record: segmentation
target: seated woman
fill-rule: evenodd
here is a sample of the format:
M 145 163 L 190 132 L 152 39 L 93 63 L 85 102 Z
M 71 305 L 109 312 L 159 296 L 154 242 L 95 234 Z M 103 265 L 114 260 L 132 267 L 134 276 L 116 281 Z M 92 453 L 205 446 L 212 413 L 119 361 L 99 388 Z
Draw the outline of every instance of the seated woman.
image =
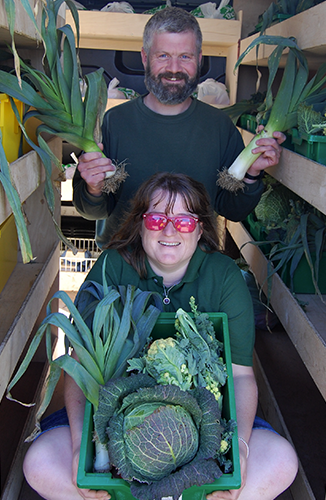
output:
M 103 259 L 108 254 L 105 272 L 108 285 L 132 284 L 143 290 L 160 292 L 164 311 L 175 311 L 180 307 L 189 312 L 189 298 L 194 295 L 199 310 L 209 312 L 224 312 L 228 315 L 237 416 L 242 482 L 241 490 L 218 491 L 206 496 L 210 500 L 230 499 L 251 500 L 272 500 L 284 491 L 294 480 L 297 470 L 297 457 L 291 445 L 263 421 L 258 423 L 255 419 L 257 404 L 257 388 L 252 366 L 254 339 L 254 323 L 251 297 L 240 271 L 234 261 L 220 252 L 215 220 L 206 191 L 203 185 L 183 174 L 160 173 L 153 176 L 142 185 L 134 197 L 131 210 L 121 227 L 86 278 L 101 283 Z M 46 500 L 105 499 L 110 497 L 106 492 L 77 489 L 76 480 L 84 413 L 84 396 L 71 378 L 66 375 L 65 388 L 65 400 L 69 421 L 55 424 L 52 429 L 45 432 L 32 444 L 25 458 L 24 471 L 27 481 Z

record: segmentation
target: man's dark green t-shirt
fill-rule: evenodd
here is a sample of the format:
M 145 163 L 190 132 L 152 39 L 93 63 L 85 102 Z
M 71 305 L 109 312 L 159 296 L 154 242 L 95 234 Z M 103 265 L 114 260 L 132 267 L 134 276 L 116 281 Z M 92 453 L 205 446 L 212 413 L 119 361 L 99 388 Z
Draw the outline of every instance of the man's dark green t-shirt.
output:
M 128 208 L 128 203 L 140 185 L 154 173 L 166 171 L 186 174 L 203 183 L 208 191 L 212 204 L 216 212 L 230 220 L 242 220 L 251 212 L 258 202 L 262 192 L 262 182 L 257 182 L 246 186 L 244 191 L 235 195 L 216 187 L 217 173 L 225 167 L 229 167 L 243 148 L 243 142 L 240 134 L 230 119 L 223 111 L 195 99 L 187 110 L 180 114 L 171 116 L 161 115 L 150 110 L 143 102 L 143 96 L 110 109 L 105 115 L 102 128 L 105 155 L 117 163 L 126 162 L 126 168 L 129 175 L 116 195 L 91 196 L 87 191 L 85 183 L 76 170 L 74 181 L 74 205 L 85 218 L 97 221 L 97 242 L 101 245 L 108 241 L 120 222 L 122 212 Z
M 193 296 L 200 312 L 223 312 L 227 313 L 232 358 L 232 362 L 240 365 L 251 366 L 254 342 L 255 331 L 252 300 L 246 284 L 238 267 L 231 258 L 218 252 L 209 254 L 204 252 L 198 247 L 191 259 L 185 275 L 181 281 L 170 289 L 168 296 L 171 302 L 167 305 L 163 304 L 164 291 L 162 277 L 155 274 L 147 261 L 147 278 L 141 279 L 135 269 L 125 261 L 117 251 L 112 249 L 103 251 L 85 280 L 90 280 L 102 284 L 102 268 L 105 260 L 105 274 L 108 285 L 118 286 L 131 284 L 140 290 L 158 292 L 162 298 L 162 307 L 165 312 L 174 312 L 181 307 L 186 311 L 190 311 L 189 299 Z

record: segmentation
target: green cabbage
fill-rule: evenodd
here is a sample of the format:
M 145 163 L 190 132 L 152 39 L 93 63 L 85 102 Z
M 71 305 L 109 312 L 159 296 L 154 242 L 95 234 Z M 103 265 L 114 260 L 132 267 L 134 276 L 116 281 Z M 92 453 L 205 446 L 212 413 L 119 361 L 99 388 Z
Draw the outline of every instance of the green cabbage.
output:
M 139 500 L 150 500 L 167 496 L 178 499 L 184 490 L 194 485 L 200 486 L 215 481 L 222 473 L 215 459 L 219 453 L 223 428 L 221 424 L 221 414 L 218 403 L 211 392 L 202 387 L 185 392 L 175 385 L 157 385 L 153 378 L 144 373 L 112 380 L 100 388 L 99 408 L 94 416 L 95 431 L 100 435 L 106 432 L 109 437 L 108 446 L 110 462 L 122 478 L 130 482 L 132 495 Z
M 284 186 L 280 185 L 276 186 L 276 187 L 269 185 L 266 191 L 262 194 L 261 198 L 254 211 L 258 221 L 268 228 L 274 226 L 278 226 L 282 224 L 284 220 L 288 217 L 291 211 L 291 198 L 293 198 L 293 193 Z

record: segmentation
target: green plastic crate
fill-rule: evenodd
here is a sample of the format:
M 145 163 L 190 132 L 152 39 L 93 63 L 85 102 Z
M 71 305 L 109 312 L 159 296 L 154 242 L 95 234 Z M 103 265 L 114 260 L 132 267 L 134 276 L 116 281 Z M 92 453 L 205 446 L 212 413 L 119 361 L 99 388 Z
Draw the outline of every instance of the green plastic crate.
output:
M 326 165 L 326 136 L 322 135 L 310 135 L 303 133 L 299 133 L 298 129 L 292 129 L 292 142 L 294 146 L 294 152 L 306 157 L 321 164 Z
M 77 484 L 79 488 L 83 488 L 97 490 L 104 490 L 109 492 L 112 500 L 135 500 L 130 491 L 129 483 L 121 479 L 112 477 L 111 473 L 93 473 L 94 444 L 92 440 L 93 429 L 92 406 L 88 401 L 86 404 L 77 480 Z M 227 315 L 224 313 L 209 313 L 209 316 L 214 325 L 216 336 L 224 345 L 224 360 L 227 366 L 228 378 L 223 390 L 223 417 L 227 419 L 231 418 L 236 420 L 236 411 L 230 346 Z M 182 497 L 183 500 L 204 500 L 207 494 L 219 490 L 239 489 L 241 485 L 241 479 L 237 429 L 235 431 L 232 441 L 232 446 L 229 452 L 233 465 L 233 472 L 223 475 L 213 483 L 201 486 L 194 486 L 184 491 Z M 175 331 L 175 313 L 161 313 L 155 326 L 152 335 L 154 339 L 169 337 L 174 335 Z
M 293 293 L 310 294 L 315 294 L 316 292 L 312 279 L 311 271 L 306 258 L 303 254 L 294 273 L 292 286 L 291 287 L 290 269 L 291 263 L 287 264 L 284 269 L 279 271 L 278 274 L 282 276 L 282 279 L 287 287 L 290 288 Z M 262 227 L 256 219 L 254 214 L 251 212 L 243 222 L 244 227 L 247 229 L 255 241 L 266 241 L 266 236 L 263 231 Z M 326 252 L 324 252 L 319 264 L 319 274 L 318 285 L 322 294 L 326 294 Z M 259 247 L 267 258 L 271 248 L 271 244 L 267 243 L 259 245 Z M 312 254 L 312 262 L 315 263 L 315 254 Z M 277 266 L 277 260 L 273 265 Z
M 294 273 L 293 278 L 293 284 L 291 288 L 290 268 L 290 264 L 287 264 L 282 279 L 286 285 L 290 288 L 293 293 L 302 294 L 315 294 L 316 292 L 313 282 L 311 274 L 311 270 L 307 261 L 305 255 L 303 255 Z M 319 273 L 318 286 L 322 294 L 326 294 L 326 252 L 324 252 L 320 260 L 319 265 Z M 312 253 L 312 261 L 314 265 L 316 256 Z
M 240 126 L 242 129 L 247 130 L 250 132 L 254 134 L 256 133 L 256 129 L 258 125 L 255 115 L 247 114 L 245 113 L 240 116 Z M 262 120 L 261 119 L 260 124 L 264 125 L 266 124 L 266 120 Z
M 247 229 L 255 241 L 266 241 L 266 236 L 264 232 L 261 224 L 256 218 L 253 212 L 251 212 L 243 222 L 244 227 Z M 272 246 L 268 243 L 265 244 L 262 244 L 258 246 L 262 252 L 266 255 L 270 252 Z

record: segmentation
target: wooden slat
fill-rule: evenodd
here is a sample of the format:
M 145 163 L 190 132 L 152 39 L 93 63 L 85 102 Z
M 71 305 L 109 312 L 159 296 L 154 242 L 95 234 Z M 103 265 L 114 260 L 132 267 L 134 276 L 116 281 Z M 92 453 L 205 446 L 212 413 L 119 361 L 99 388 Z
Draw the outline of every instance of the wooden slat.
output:
M 283 147 L 280 161 L 278 165 L 266 169 L 266 172 L 271 175 L 305 200 L 314 206 L 323 213 L 326 214 L 326 166 L 311 160 L 303 156 L 293 152 Z M 254 136 L 251 132 L 241 129 L 240 130 L 244 141 L 246 145 L 251 141 Z
M 40 41 L 40 37 L 37 32 L 32 22 L 20 4 L 21 4 L 20 0 L 15 0 L 16 9 L 15 30 L 15 42 L 17 47 L 21 46 L 28 47 L 28 46 L 35 47 L 37 46 L 37 42 Z M 6 13 L 4 5 L 4 1 L 0 1 L 0 42 L 1 46 L 5 46 L 7 44 L 11 45 L 11 40 Z M 37 23 L 40 28 L 41 14 L 41 10 L 37 17 Z M 31 0 L 30 0 L 32 8 L 35 3 Z
M 143 14 L 131 14 L 110 12 L 88 11 L 79 11 L 80 27 L 80 47 L 84 48 L 114 50 L 121 50 L 140 51 L 142 46 L 142 38 L 144 27 L 147 21 L 152 16 Z M 228 48 L 238 43 L 241 35 L 241 20 L 199 19 L 198 20 L 203 33 L 203 55 L 228 56 Z M 74 23 L 70 11 L 67 11 L 66 18 L 66 22 L 74 28 Z
M 10 171 L 14 185 L 15 185 L 21 201 L 23 203 L 40 185 L 45 179 L 45 175 L 44 168 L 41 161 L 35 151 L 30 151 L 30 152 L 10 164 Z M 6 220 L 12 212 L 12 211 L 2 186 L 0 184 L 0 224 Z M 62 140 L 54 136 L 49 142 L 49 145 L 51 149 L 58 158 L 61 158 L 62 148 Z
M 324 326 L 321 333 L 313 323 L 306 312 L 305 313 L 296 300 L 285 285 L 279 276 L 275 274 L 272 279 L 271 304 L 274 310 L 284 327 L 323 397 L 326 399 L 326 342 L 323 337 L 324 333 Z M 266 281 L 267 269 L 267 261 L 264 255 L 259 248 L 251 244 L 247 244 L 242 247 L 245 243 L 252 240 L 251 236 L 246 230 L 241 223 L 235 223 L 227 220 L 227 228 L 244 257 L 249 264 L 260 285 L 264 284 L 263 288 L 266 295 L 267 293 L 267 285 Z M 325 309 L 326 306 L 320 300 L 320 309 Z
M 323 2 L 318 5 L 300 13 L 273 26 L 267 29 L 266 34 L 287 37 L 291 36 L 295 38 L 299 47 L 304 50 L 309 58 L 309 69 L 316 69 L 325 61 L 326 43 L 326 32 L 324 28 L 324 23 L 326 16 L 326 4 Z M 267 65 L 267 60 L 270 54 L 275 47 L 265 45 L 260 47 L 259 52 L 258 61 L 260 65 Z M 252 65 L 256 65 L 256 52 L 254 48 L 243 60 L 243 64 Z M 259 34 L 256 34 L 241 41 L 240 48 L 241 54 L 248 46 Z
M 38 48 L 40 44 L 41 38 L 34 26 L 28 15 L 25 11 L 21 4 L 21 0 L 15 0 L 16 11 L 15 26 L 15 44 L 17 48 Z M 11 40 L 6 13 L 3 0 L 0 0 L 0 46 L 7 48 L 7 45 L 11 45 Z M 63 26 L 65 23 L 65 5 L 62 5 L 59 10 L 57 21 L 57 26 Z M 36 18 L 38 27 L 41 28 L 41 16 L 42 10 L 40 6 Z M 32 8 L 33 9 L 35 1 L 29 0 Z
M 16 452 L 11 465 L 9 473 L 1 493 L 1 500 L 17 500 L 24 480 L 23 469 L 22 465 L 23 465 L 24 458 L 28 448 L 27 444 L 24 441 L 26 437 L 32 432 L 35 425 L 35 418 L 39 405 L 33 406 L 28 413 L 28 417 L 23 428 L 19 443 L 17 447 Z M 39 400 L 41 394 L 44 386 L 45 381 L 49 371 L 47 362 L 46 363 L 39 382 L 34 401 Z
M 59 245 L 56 244 L 53 249 L 47 260 L 44 264 L 18 264 L 13 272 L 0 296 L 0 309 L 1 313 L 0 334 L 0 364 L 1 368 L 0 373 L 0 400 L 1 400 L 18 361 L 20 357 L 45 300 L 52 285 L 58 273 L 59 253 Z
M 258 387 L 259 399 L 259 403 L 266 419 L 278 433 L 283 436 L 293 445 L 290 433 L 285 423 L 280 409 L 278 404 L 256 352 L 254 352 L 254 369 Z M 299 459 L 299 468 L 297 476 L 295 480 L 290 487 L 290 490 L 295 500 L 316 500 L 301 463 Z

